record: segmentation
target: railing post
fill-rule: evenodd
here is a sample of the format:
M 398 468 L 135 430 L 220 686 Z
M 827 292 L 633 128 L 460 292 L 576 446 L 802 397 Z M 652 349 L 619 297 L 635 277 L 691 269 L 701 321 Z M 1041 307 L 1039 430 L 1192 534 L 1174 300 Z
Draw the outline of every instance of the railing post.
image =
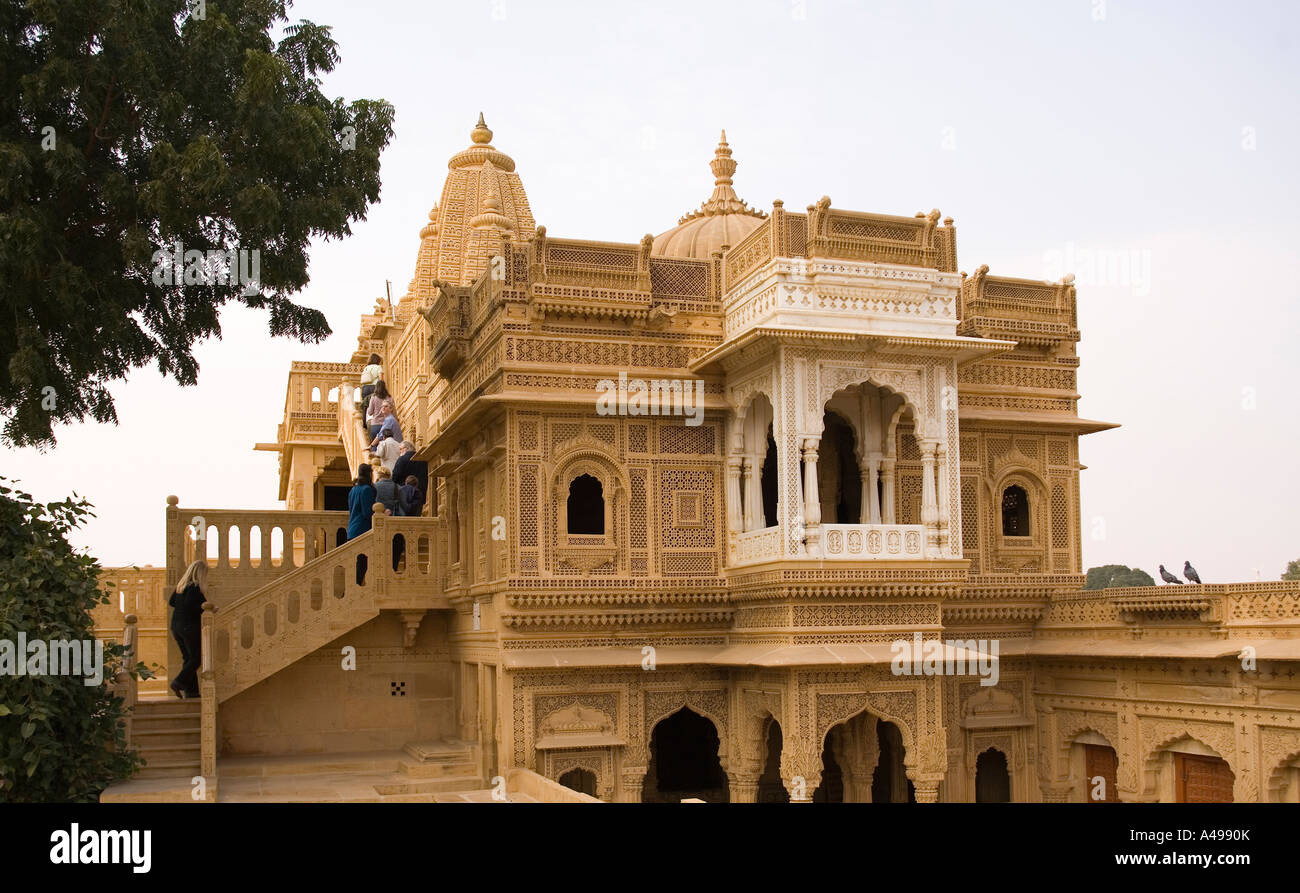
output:
M 201 625 L 201 662 L 199 683 L 200 691 L 201 735 L 201 774 L 204 781 L 206 802 L 216 802 L 217 794 L 216 743 L 217 697 L 213 650 L 216 606 L 212 603 L 204 601 Z
M 133 715 L 138 696 L 138 682 L 133 671 L 136 661 L 137 635 L 138 616 L 132 613 L 125 616 L 122 643 L 125 647 L 122 669 L 116 674 L 114 681 L 124 701 L 125 709 L 125 734 L 128 748 L 132 745 L 133 723 Z
M 367 567 L 366 588 L 370 593 L 376 594 L 382 592 L 385 588 L 380 581 L 388 578 L 392 559 L 392 534 L 389 528 L 387 516 L 387 508 L 382 502 L 375 502 L 372 507 L 372 539 L 375 543 L 370 558 L 376 566 Z

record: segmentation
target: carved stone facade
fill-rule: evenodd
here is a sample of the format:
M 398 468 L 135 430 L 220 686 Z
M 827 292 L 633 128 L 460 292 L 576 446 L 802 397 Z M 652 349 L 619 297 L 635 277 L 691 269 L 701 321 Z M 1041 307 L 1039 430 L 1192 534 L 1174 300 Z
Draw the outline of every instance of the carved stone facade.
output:
M 363 317 L 357 352 L 344 364 L 294 364 L 280 439 L 280 495 L 301 518 L 303 567 L 251 588 L 216 613 L 247 619 L 248 649 L 270 674 L 325 643 L 261 630 L 318 581 L 331 593 L 331 556 L 380 568 L 358 591 L 355 613 L 330 615 L 336 627 L 401 609 L 413 635 L 423 610 L 441 612 L 445 652 L 426 667 L 455 698 L 454 729 L 481 751 L 484 777 L 519 766 L 549 777 L 591 776 L 600 799 L 632 801 L 697 790 L 732 799 L 1087 800 L 1093 789 L 1082 748 L 1113 748 L 1120 799 L 1170 799 L 1173 754 L 1216 755 L 1228 764 L 1235 800 L 1300 800 L 1300 587 L 1296 584 L 1187 585 L 1176 589 L 1082 591 L 1079 437 L 1114 426 L 1077 416 L 1076 295 L 1071 276 L 1057 283 L 958 272 L 955 226 L 936 211 L 903 218 L 838 209 L 825 197 L 800 212 L 753 212 L 731 188 L 736 164 L 724 139 L 714 160 L 715 194 L 674 230 L 630 244 L 558 239 L 534 223 L 521 178 L 480 119 L 469 148 L 452 159 L 441 199 L 421 233 L 415 275 L 407 294 Z M 318 544 L 324 486 L 366 460 L 347 384 L 371 350 L 378 353 L 431 482 L 423 519 L 396 519 L 338 549 Z M 939 672 L 900 673 L 894 657 L 941 642 Z M 411 570 L 388 572 L 388 538 L 401 532 Z M 174 576 L 186 551 L 169 540 L 169 570 Z M 253 710 L 238 710 L 241 733 L 252 737 Z M 230 648 L 244 632 L 226 620 Z

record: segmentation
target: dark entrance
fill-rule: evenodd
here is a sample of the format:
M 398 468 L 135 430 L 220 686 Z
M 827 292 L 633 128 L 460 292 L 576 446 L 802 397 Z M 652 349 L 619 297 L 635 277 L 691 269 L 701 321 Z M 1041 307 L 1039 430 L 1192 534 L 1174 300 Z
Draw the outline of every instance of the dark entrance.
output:
M 558 779 L 560 784 L 578 792 L 596 797 L 596 777 L 594 773 L 586 769 L 580 768 L 574 768 L 562 774 Z
M 762 508 L 764 520 L 764 527 L 770 527 L 778 524 L 777 511 L 777 451 L 771 425 L 769 426 L 767 438 L 767 447 L 761 470 L 760 482 L 762 495 Z
M 766 741 L 767 745 L 766 758 L 763 772 L 758 781 L 757 803 L 789 803 L 789 793 L 785 787 L 780 774 L 780 763 L 783 744 L 783 737 L 780 725 L 774 718 L 768 721 Z
M 879 758 L 872 780 L 872 803 L 916 802 L 913 783 L 905 775 L 905 750 L 900 731 L 895 724 L 883 720 L 877 723 Z
M 718 756 L 719 740 L 715 725 L 710 721 L 686 707 L 659 722 L 652 733 L 650 762 L 642 793 L 642 802 L 676 802 L 688 798 L 696 798 L 709 802 L 729 802 L 728 784 Z
M 990 748 L 978 756 L 976 766 L 976 803 L 1010 802 L 1010 781 L 1006 757 L 1000 750 Z

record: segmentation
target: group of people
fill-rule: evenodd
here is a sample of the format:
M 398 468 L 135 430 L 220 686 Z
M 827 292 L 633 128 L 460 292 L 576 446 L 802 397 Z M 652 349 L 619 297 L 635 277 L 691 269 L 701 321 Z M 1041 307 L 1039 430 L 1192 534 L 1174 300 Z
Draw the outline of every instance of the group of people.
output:
M 414 474 L 415 445 L 403 437 L 394 402 L 384 382 L 381 358 L 372 352 L 361 376 L 361 394 L 370 441 L 371 461 L 359 466 L 348 500 L 350 517 L 347 532 L 349 540 L 371 529 L 373 506 L 377 503 L 383 504 L 387 515 L 402 516 L 417 516 L 421 514 L 425 498 L 418 476 Z

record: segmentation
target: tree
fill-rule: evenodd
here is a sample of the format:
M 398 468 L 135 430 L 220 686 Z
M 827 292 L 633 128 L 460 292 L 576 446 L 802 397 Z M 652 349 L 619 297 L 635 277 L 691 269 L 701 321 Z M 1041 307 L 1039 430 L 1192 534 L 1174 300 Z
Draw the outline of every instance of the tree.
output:
M 315 343 L 331 334 L 324 315 L 289 299 L 309 282 L 307 246 L 312 237 L 343 238 L 380 194 L 379 154 L 392 138 L 393 107 L 383 100 L 326 99 L 320 79 L 341 60 L 329 28 L 306 21 L 286 26 L 278 45 L 269 32 L 287 21 L 288 0 L 0 0 L 0 78 L 0 298 L 0 438 L 12 445 L 50 445 L 55 421 L 117 421 L 109 384 L 150 363 L 185 386 L 198 380 L 193 344 L 220 333 L 219 310 L 230 300 L 268 311 L 270 334 Z
M 1289 562 L 1281 578 L 1283 581 L 1293 581 L 1300 580 L 1300 558 Z
M 1091 568 L 1086 572 L 1085 590 L 1093 590 L 1118 587 L 1141 586 L 1150 586 L 1155 585 L 1154 580 L 1148 573 L 1138 568 L 1131 568 L 1118 564 L 1113 564 Z
M 0 645 L 8 653 L 0 652 L 0 802 L 94 801 L 104 787 L 131 774 L 141 762 L 125 741 L 125 703 L 108 685 L 123 666 L 124 646 L 105 643 L 101 683 L 88 685 L 85 665 L 81 675 L 53 675 L 53 649 L 42 647 L 45 658 L 38 664 L 34 652 L 18 656 L 16 647 L 22 632 L 28 645 L 54 641 L 77 643 L 93 641 L 92 607 L 109 602 L 109 592 L 99 590 L 100 569 L 92 556 L 72 549 L 66 536 L 92 513 L 86 501 L 70 499 L 46 505 L 33 502 L 31 495 L 11 489 L 0 477 Z M 13 659 L 24 659 L 24 669 L 41 671 L 16 676 Z M 139 662 L 127 670 L 139 679 L 149 674 Z

